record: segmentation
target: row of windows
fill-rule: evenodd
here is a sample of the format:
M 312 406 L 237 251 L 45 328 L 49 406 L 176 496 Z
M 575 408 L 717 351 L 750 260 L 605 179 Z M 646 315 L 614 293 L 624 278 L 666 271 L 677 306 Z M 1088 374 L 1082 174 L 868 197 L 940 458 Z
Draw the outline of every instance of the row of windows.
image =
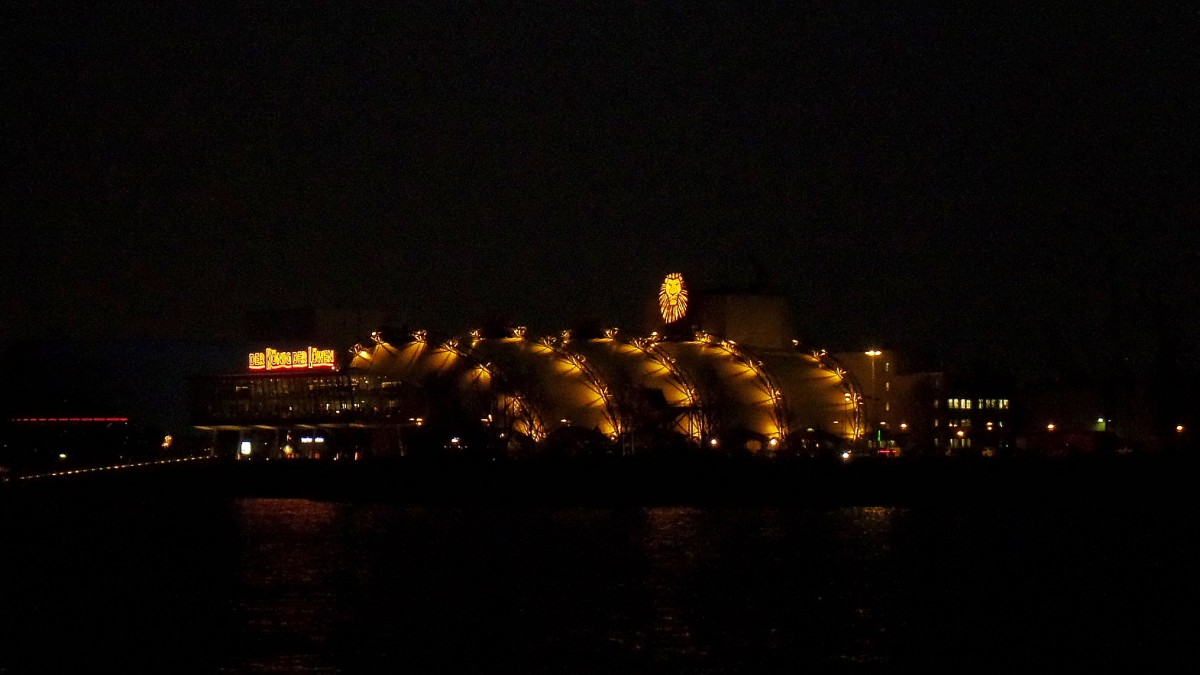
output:
M 948 443 L 951 448 L 968 448 L 972 447 L 972 440 L 969 438 L 948 438 Z M 935 437 L 933 440 L 935 446 L 941 446 L 942 444 L 941 439 Z
M 957 427 L 963 427 L 968 428 L 972 426 L 972 421 L 966 417 L 962 419 L 955 419 L 947 420 L 947 426 L 952 428 Z M 994 426 L 998 425 L 1001 428 L 1005 427 L 1003 421 L 995 423 L 989 421 L 985 423 L 988 430 L 992 430 Z M 934 419 L 933 424 L 934 427 L 940 427 L 940 419 Z
M 945 440 L 951 448 L 962 448 L 971 447 L 971 439 L 967 438 L 951 438 Z M 939 446 L 943 445 L 943 439 L 934 437 L 933 442 L 934 446 Z
M 193 413 L 197 419 L 208 423 L 244 419 L 270 420 L 275 419 L 298 419 L 328 416 L 390 416 L 400 411 L 423 410 L 424 399 L 417 390 L 376 376 L 355 376 L 335 375 L 323 377 L 274 377 L 248 376 L 241 378 L 208 378 L 195 393 Z
M 290 377 L 276 378 L 251 376 L 230 382 L 220 379 L 214 380 L 207 385 L 216 396 L 225 396 L 231 383 L 235 397 L 242 398 L 258 398 L 266 396 L 294 396 L 308 394 L 320 397 L 334 395 L 348 396 L 356 392 L 370 393 L 379 389 L 392 390 L 403 388 L 404 383 L 369 377 L 334 376 L 322 378 L 298 378 Z
M 406 401 L 380 399 L 333 402 L 301 401 L 294 399 L 260 399 L 253 400 L 213 402 L 197 411 L 199 419 L 208 422 L 255 419 L 299 419 L 322 416 L 339 416 L 343 413 L 390 416 L 401 411 L 418 411 L 419 407 L 406 406 Z
M 1009 409 L 1009 399 L 976 399 L 974 402 L 974 407 L 978 409 Z M 953 409 L 960 409 L 969 410 L 973 407 L 973 403 L 972 399 L 965 399 L 953 398 L 947 400 L 947 407 Z

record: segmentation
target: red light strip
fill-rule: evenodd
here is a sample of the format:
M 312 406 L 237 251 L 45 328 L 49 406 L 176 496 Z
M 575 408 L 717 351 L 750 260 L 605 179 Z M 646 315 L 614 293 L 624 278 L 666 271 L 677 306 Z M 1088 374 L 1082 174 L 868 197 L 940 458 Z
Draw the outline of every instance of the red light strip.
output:
M 12 421 L 25 422 L 127 422 L 129 418 L 121 417 L 51 417 L 49 418 L 19 418 Z

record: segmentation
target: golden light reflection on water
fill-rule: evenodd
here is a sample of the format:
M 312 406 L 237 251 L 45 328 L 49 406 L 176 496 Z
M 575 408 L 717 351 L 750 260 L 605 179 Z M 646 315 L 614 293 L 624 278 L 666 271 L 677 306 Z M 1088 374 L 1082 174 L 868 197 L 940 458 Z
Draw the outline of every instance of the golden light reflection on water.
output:
M 303 499 L 242 499 L 235 502 L 235 511 L 243 535 L 242 562 L 238 569 L 242 592 L 234 609 L 246 627 L 257 638 L 280 646 L 265 662 L 255 662 L 252 652 L 244 666 L 259 672 L 326 672 L 332 664 L 328 663 L 330 625 L 346 619 L 336 591 L 341 584 L 339 579 L 353 559 L 347 552 L 347 537 L 352 529 L 345 526 L 347 507 L 341 504 Z
M 1176 618 L 1194 569 L 1179 544 L 1193 528 L 1190 510 L 997 508 L 555 508 L 338 503 L 305 500 L 117 501 L 104 497 L 77 502 L 7 502 L 0 517 L 13 556 L 0 556 L 9 584 L 0 618 L 9 649 L 0 649 L 0 669 L 15 672 L 90 672 L 95 653 L 79 649 L 68 668 L 47 667 L 89 633 L 104 640 L 100 652 L 122 672 L 444 672 L 448 673 L 671 672 L 703 673 L 842 672 L 866 667 L 888 672 L 1043 672 L 1069 661 L 1093 670 L 1169 672 L 1190 657 L 1187 627 Z M 1039 658 L 1020 648 L 1031 639 L 1046 652 Z
M 900 507 L 888 506 L 869 506 L 850 509 L 866 532 L 880 533 L 892 527 L 895 520 L 904 511 Z
M 812 650 L 840 662 L 871 663 L 886 658 L 898 617 L 888 609 L 896 596 L 890 563 L 902 509 L 885 506 L 812 510 L 670 506 L 623 509 L 474 510 L 374 507 L 305 500 L 267 499 L 237 501 L 235 511 L 243 538 L 235 608 L 243 634 L 254 643 L 237 650 L 239 666 L 259 671 L 321 672 L 339 659 L 336 626 L 391 626 L 384 630 L 425 631 L 427 641 L 437 632 L 424 625 L 431 620 L 474 626 L 476 614 L 498 621 L 539 627 L 560 642 L 575 640 L 579 630 L 615 658 L 631 659 L 652 669 L 670 664 L 696 666 L 735 655 L 750 668 L 755 658 L 771 659 L 788 652 Z M 255 663 L 259 643 L 270 645 L 271 657 Z M 572 611 L 560 615 L 562 606 L 574 603 Z
M 907 512 L 904 508 L 889 506 L 869 506 L 838 509 L 841 518 L 835 540 L 838 545 L 837 555 L 847 567 L 873 570 L 868 574 L 864 574 L 853 584 L 846 585 L 840 599 L 849 611 L 844 614 L 846 640 L 836 657 L 841 661 L 858 665 L 878 664 L 887 660 L 883 637 L 895 629 L 895 619 L 883 610 L 889 606 L 890 596 L 896 592 L 887 581 L 887 563 L 893 556 L 897 521 Z
M 634 648 L 640 651 L 652 649 L 658 659 L 668 661 L 679 658 L 692 658 L 705 655 L 705 649 L 697 640 L 691 618 L 687 612 L 689 588 L 681 582 L 711 558 L 711 541 L 698 539 L 698 525 L 704 514 L 700 509 L 685 507 L 658 507 L 643 510 L 644 526 L 640 542 L 648 566 L 645 582 L 648 604 L 651 614 L 647 632 L 636 636 L 634 640 Z
M 897 523 L 906 510 L 888 505 L 799 512 L 773 508 L 731 509 L 664 507 L 643 509 L 641 534 L 637 541 L 646 562 L 643 578 L 648 614 L 644 631 L 623 637 L 660 662 L 700 662 L 728 647 L 726 636 L 710 628 L 736 620 L 739 631 L 768 649 L 807 643 L 806 632 L 825 631 L 818 627 L 830 622 L 843 627 L 834 640 L 820 646 L 848 663 L 875 663 L 885 658 L 887 634 L 895 618 L 880 610 L 893 592 L 881 566 L 892 553 Z M 728 588 L 713 588 L 712 580 L 727 579 L 732 570 L 743 578 Z

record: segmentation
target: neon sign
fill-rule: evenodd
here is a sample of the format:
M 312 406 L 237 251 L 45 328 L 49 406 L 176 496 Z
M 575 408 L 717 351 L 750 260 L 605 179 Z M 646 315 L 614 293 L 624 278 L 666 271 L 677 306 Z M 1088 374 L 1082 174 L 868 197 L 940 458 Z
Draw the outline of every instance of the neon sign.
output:
M 685 316 L 687 309 L 687 300 L 688 294 L 682 275 L 678 273 L 671 273 L 666 276 L 660 288 L 659 297 L 660 313 L 666 323 L 672 323 L 681 319 Z
M 250 370 L 288 370 L 321 368 L 336 369 L 335 349 L 322 349 L 310 346 L 306 350 L 284 351 L 267 348 L 261 352 L 251 352 L 248 357 L 248 366 Z

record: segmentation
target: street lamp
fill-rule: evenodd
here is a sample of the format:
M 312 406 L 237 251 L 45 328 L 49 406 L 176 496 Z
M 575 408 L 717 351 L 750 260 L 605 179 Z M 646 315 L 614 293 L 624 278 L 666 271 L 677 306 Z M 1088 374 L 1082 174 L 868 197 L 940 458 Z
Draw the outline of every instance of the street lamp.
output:
M 877 349 L 871 349 L 864 352 L 869 358 L 871 365 L 871 427 L 874 433 L 878 427 L 877 392 L 875 359 L 883 353 Z M 876 438 L 876 447 L 878 447 L 878 438 Z

